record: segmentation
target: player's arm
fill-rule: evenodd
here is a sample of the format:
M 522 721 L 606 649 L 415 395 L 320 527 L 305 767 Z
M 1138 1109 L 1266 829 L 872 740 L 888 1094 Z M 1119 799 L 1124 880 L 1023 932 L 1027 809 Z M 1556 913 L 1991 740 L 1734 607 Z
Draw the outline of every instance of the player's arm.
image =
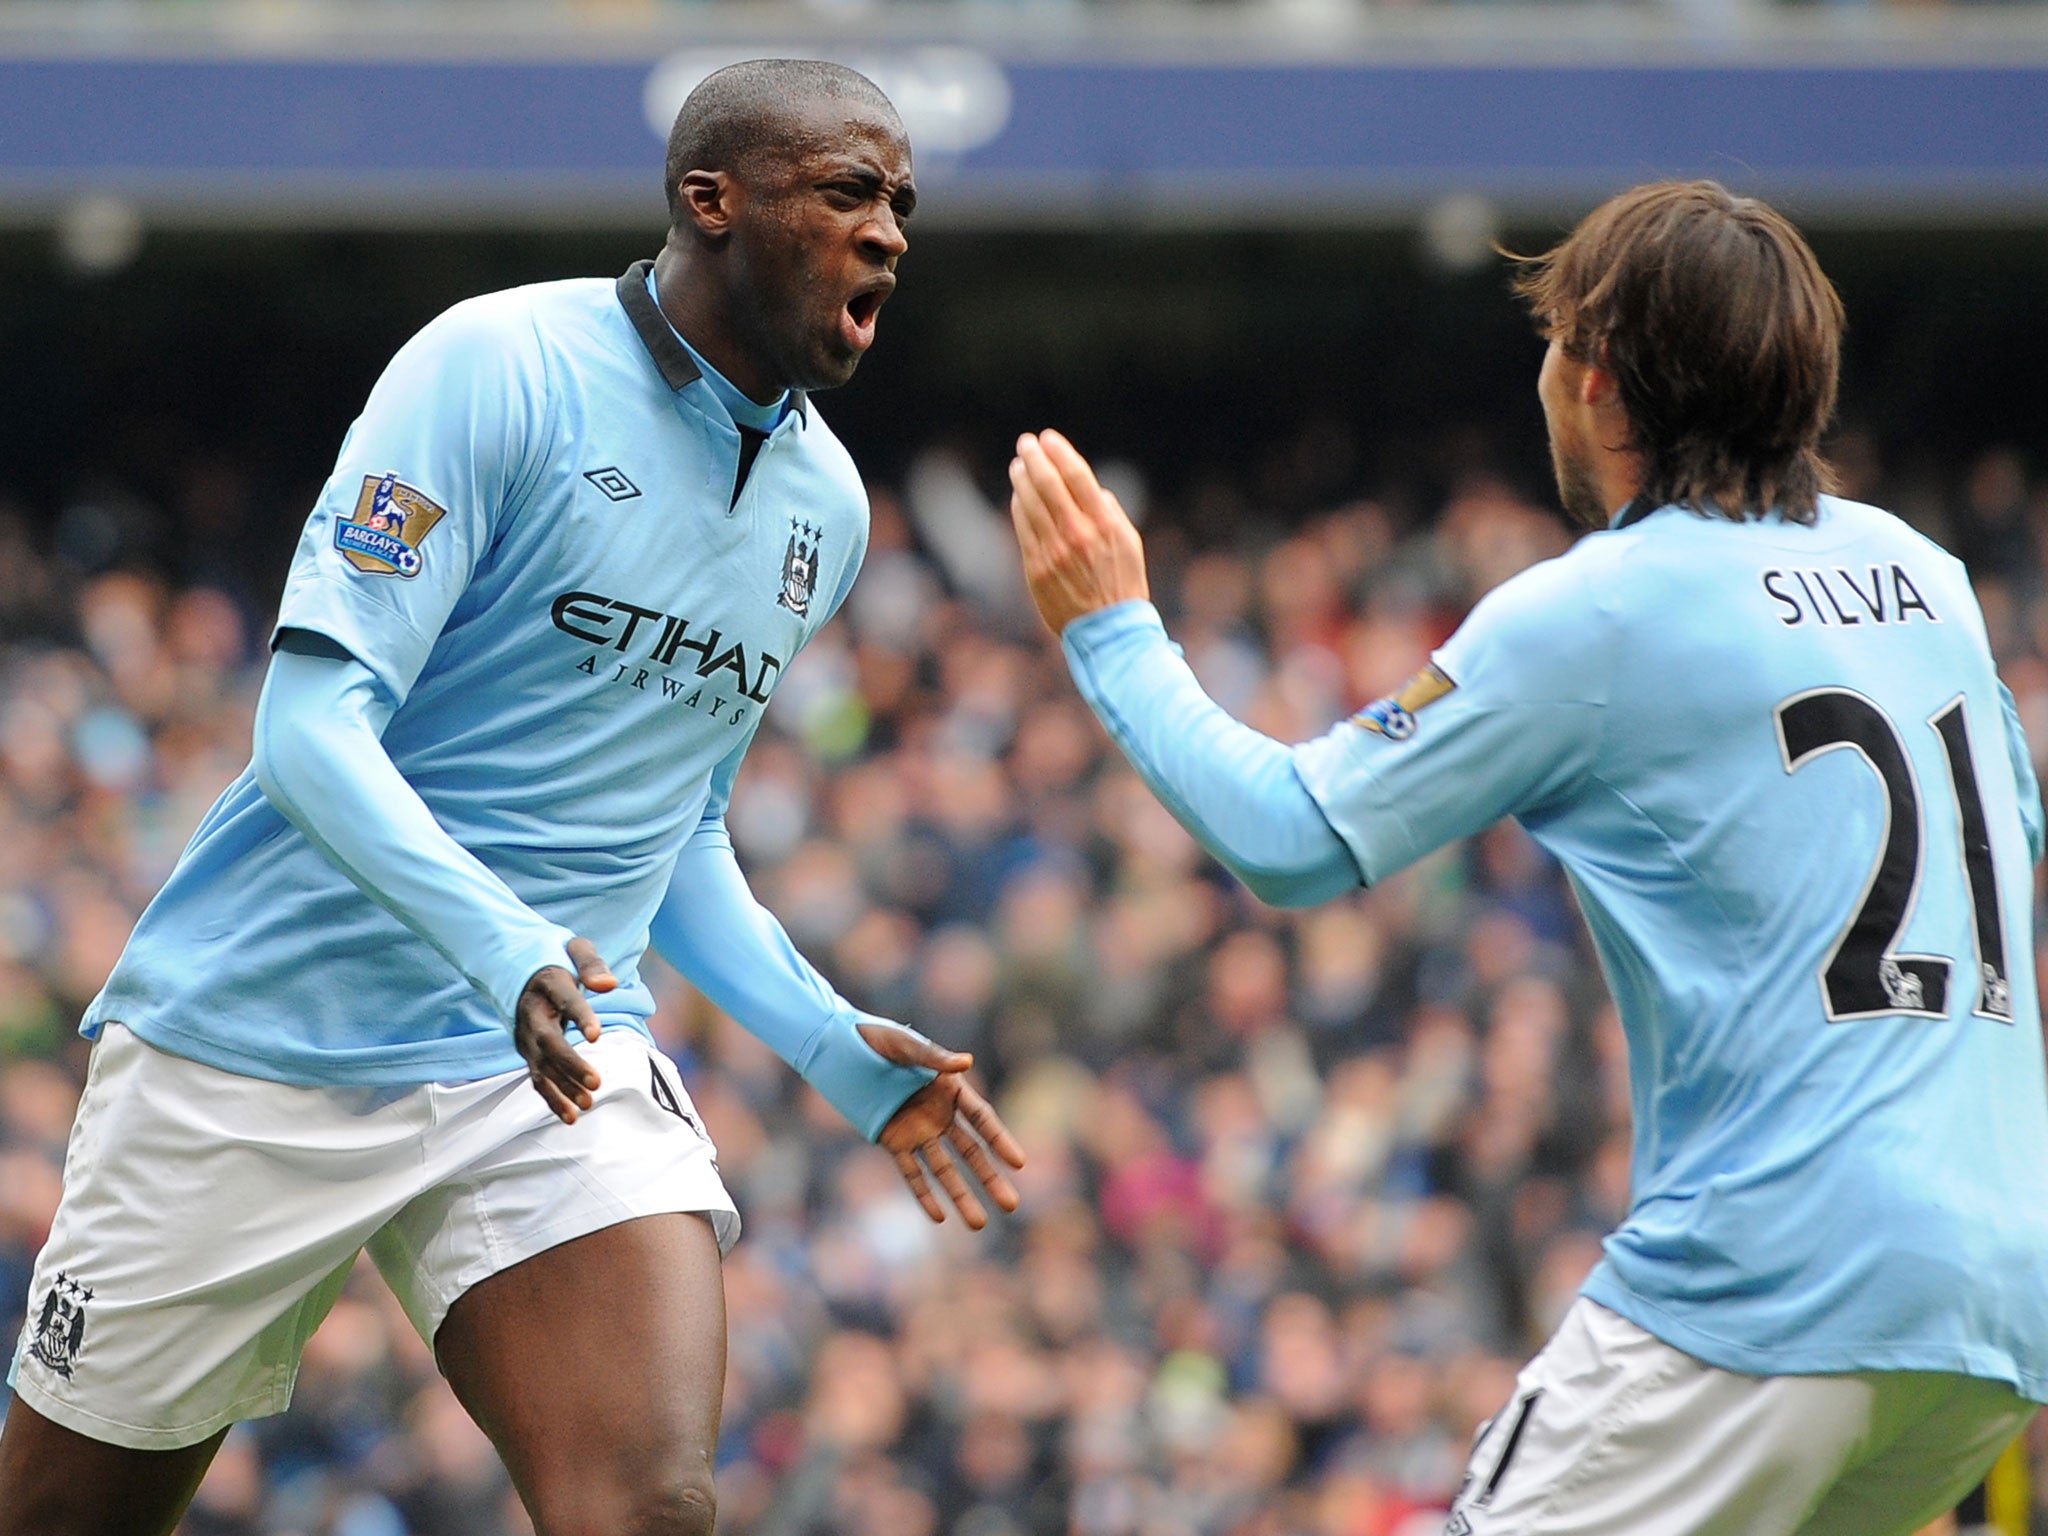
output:
M 1078 688 L 1116 743 L 1156 796 L 1207 850 L 1268 904 L 1291 906 L 1318 904 L 1360 884 L 1360 869 L 1299 778 L 1290 749 L 1232 718 L 1205 694 L 1151 604 L 1139 536 L 1113 495 L 1099 486 L 1081 456 L 1056 432 L 1022 437 L 1012 467 L 1012 511 L 1034 600 L 1061 643 Z
M 1277 907 L 1320 904 L 1360 884 L 1360 870 L 1297 774 L 1291 749 L 1232 718 L 1207 696 L 1149 601 L 1129 599 L 1071 620 L 1060 636 L 1076 685 L 1132 765 L 1159 799 L 1206 849 L 1262 900 Z
M 558 424 L 532 319 L 515 298 L 495 296 L 458 305 L 428 325 L 395 354 L 352 426 L 300 539 L 281 604 L 275 659 L 259 722 L 259 777 L 282 811 L 371 896 L 443 953 L 477 985 L 509 1027 L 543 1097 L 565 1122 L 589 1104 L 597 1075 L 568 1044 L 562 1026 L 573 1023 L 593 1039 L 598 1025 L 577 981 L 605 990 L 610 976 L 593 948 L 540 919 L 442 830 L 381 748 L 382 726 L 404 702 L 460 598 L 530 490 Z M 465 899 L 452 907 L 438 884 L 406 876 L 408 859 L 450 875 Z
M 1302 905 L 1392 873 L 1443 844 L 1566 792 L 1598 753 L 1600 708 L 1615 653 L 1601 600 L 1579 600 L 1575 576 L 1551 561 L 1491 594 L 1441 654 L 1453 668 L 1431 667 L 1398 695 L 1313 742 L 1287 748 L 1242 725 L 1208 699 L 1168 640 L 1148 599 L 1141 542 L 1127 516 L 1064 437 L 1049 432 L 1021 438 L 1011 469 L 1013 514 L 1033 599 L 1062 644 L 1082 694 L 1145 780 L 1191 832 L 1267 900 Z M 1413 712 L 1427 707 L 1428 728 L 1419 730 Z
M 2048 843 L 2048 825 L 2044 825 L 2042 797 L 2030 749 L 2026 740 L 2013 695 L 2000 679 L 1998 683 L 2005 737 L 2015 783 L 2020 813 L 2031 861 L 2038 865 L 2044 857 L 2044 843 Z
M 654 948 L 710 1000 L 769 1046 L 866 1136 L 887 1148 L 928 1216 L 944 1219 L 921 1162 L 928 1165 L 972 1229 L 985 1226 L 986 1214 L 947 1149 L 952 1146 L 1001 1209 L 1015 1210 L 1019 1196 L 990 1153 L 1019 1168 L 1023 1154 L 991 1106 L 966 1078 L 972 1056 L 945 1050 L 915 1032 L 852 1007 L 799 952 L 778 920 L 754 896 L 735 857 L 722 814 L 737 758 L 736 752 L 715 778 L 713 800 L 683 851 L 649 934 Z
M 590 943 L 531 911 L 498 876 L 448 834 L 388 756 L 380 740 L 396 706 L 370 669 L 333 641 L 300 629 L 281 632 L 257 708 L 252 767 L 269 801 L 366 894 L 444 956 L 509 1022 L 542 1096 L 565 1122 L 590 1105 L 596 1074 L 566 1043 L 563 1026 L 573 1024 L 594 1041 L 599 1024 L 582 990 L 611 991 L 617 983 Z

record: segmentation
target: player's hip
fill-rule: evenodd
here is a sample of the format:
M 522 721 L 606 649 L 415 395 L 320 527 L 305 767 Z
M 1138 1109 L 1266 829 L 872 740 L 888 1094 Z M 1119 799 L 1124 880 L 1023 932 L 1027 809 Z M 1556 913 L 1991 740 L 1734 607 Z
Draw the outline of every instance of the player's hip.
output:
M 96 1040 L 102 1027 L 116 1023 L 163 1053 L 238 1077 L 343 1094 L 480 1082 L 524 1071 L 508 1031 L 473 987 L 450 971 L 443 959 L 407 934 L 418 955 L 391 948 L 308 958 L 297 964 L 243 960 L 208 966 L 205 974 L 168 967 L 143 972 L 126 959 L 85 1015 L 81 1031 Z M 599 1016 L 605 1028 L 624 1027 L 645 1034 L 655 1001 L 633 965 L 615 963 L 622 985 L 604 998 Z
M 354 1256 L 366 1246 L 427 1339 L 468 1286 L 553 1245 L 618 1222 L 668 1211 L 704 1212 L 728 1247 L 739 1226 L 707 1136 L 680 1079 L 638 1031 L 614 1029 L 583 1050 L 604 1078 L 595 1106 L 571 1127 L 553 1118 L 520 1070 L 469 1083 L 350 1089 L 302 1087 L 246 1077 L 158 1050 L 116 1024 L 99 1041 L 67 1154 L 64 1195 L 32 1284 L 28 1327 L 15 1359 L 21 1390 L 45 1414 L 97 1438 L 144 1447 L 189 1444 L 230 1420 L 279 1411 L 288 1400 L 299 1350 L 334 1298 Z
M 1824 1203 L 1699 1200 L 1680 1211 L 1634 1212 L 1606 1242 L 1606 1256 L 1585 1285 L 1586 1296 L 1649 1329 L 1666 1342 L 1724 1370 L 1761 1375 L 1852 1373 L 1862 1371 L 1954 1373 L 2003 1382 L 2036 1400 L 2048 1401 L 2048 1293 L 2033 1278 L 2048 1271 L 2048 1216 L 2031 1200 L 2015 1199 L 2003 1213 L 1947 1211 L 1930 1218 L 1908 1190 L 1893 1188 Z
M 1479 1431 L 1447 1536 L 1904 1536 L 1956 1503 L 2029 1420 L 2036 1408 L 2002 1383 L 1941 1372 L 1754 1375 L 1720 1369 L 1675 1348 L 1615 1312 L 1582 1298 L 1547 1347 L 1522 1371 L 1512 1400 Z

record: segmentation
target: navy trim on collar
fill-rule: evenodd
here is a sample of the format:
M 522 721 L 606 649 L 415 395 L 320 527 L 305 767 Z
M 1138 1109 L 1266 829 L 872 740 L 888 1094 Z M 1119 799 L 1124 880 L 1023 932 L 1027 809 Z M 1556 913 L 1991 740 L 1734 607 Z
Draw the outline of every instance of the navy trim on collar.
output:
M 654 262 L 644 259 L 632 264 L 617 281 L 616 294 L 635 330 L 671 389 L 680 390 L 702 375 L 648 291 L 647 279 Z
M 1619 530 L 1641 521 L 1660 508 L 1660 504 L 1645 496 L 1639 496 L 1631 500 L 1621 511 L 1610 526 L 1614 530 Z
M 616 282 L 615 293 L 634 328 L 671 390 L 680 390 L 703 375 L 649 291 L 648 276 L 654 264 L 650 258 L 634 262 Z M 807 416 L 807 396 L 804 390 L 793 389 L 788 392 L 794 413 Z

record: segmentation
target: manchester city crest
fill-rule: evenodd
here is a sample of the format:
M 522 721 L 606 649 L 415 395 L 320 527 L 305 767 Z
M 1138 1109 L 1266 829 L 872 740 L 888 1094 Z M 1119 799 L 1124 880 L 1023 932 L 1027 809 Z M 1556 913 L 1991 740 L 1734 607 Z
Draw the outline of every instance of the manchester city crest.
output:
M 777 603 L 800 617 L 807 617 L 815 589 L 822 529 L 792 518 L 792 529 L 785 554 Z
M 357 571 L 373 575 L 417 576 L 424 565 L 419 546 L 446 511 L 422 493 L 387 473 L 381 477 L 366 476 L 355 508 L 347 519 L 335 522 L 334 545 Z
M 69 1380 L 84 1337 L 85 1325 L 85 1303 L 91 1300 L 94 1292 L 60 1271 L 46 1295 L 33 1332 L 29 1347 L 30 1358 Z

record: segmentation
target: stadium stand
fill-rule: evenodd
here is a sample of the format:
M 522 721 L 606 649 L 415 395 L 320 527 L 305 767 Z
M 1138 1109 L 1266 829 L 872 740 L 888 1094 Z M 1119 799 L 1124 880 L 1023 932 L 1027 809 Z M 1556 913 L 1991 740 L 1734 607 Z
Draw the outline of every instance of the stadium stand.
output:
M 856 1140 L 754 1041 L 668 977 L 659 1030 L 696 1092 L 749 1229 L 726 1269 L 733 1338 L 721 1477 L 723 1529 L 772 1536 L 1197 1533 L 1201 1536 L 1423 1536 L 1436 1530 L 1472 1431 L 1561 1312 L 1626 1198 L 1628 1109 L 1621 1041 L 1555 866 L 1508 824 L 1332 908 L 1280 915 L 1222 879 L 1112 755 L 1024 614 L 976 476 L 935 449 L 877 494 L 874 551 L 845 616 L 793 669 L 736 798 L 730 824 L 764 896 L 856 1000 L 974 1048 L 1030 1155 L 1024 1211 L 983 1242 L 925 1225 L 885 1159 Z M 0 1293 L 16 1308 L 51 1209 L 84 1055 L 69 1028 L 210 797 L 244 762 L 259 661 L 261 596 L 167 576 L 131 533 L 154 524 L 157 548 L 191 547 L 225 491 L 196 482 L 179 506 L 36 518 L 12 502 L 0 523 Z M 1155 586 L 1210 688 L 1276 735 L 1304 736 L 1402 679 L 1480 593 L 1564 541 L 1555 518 L 1482 476 L 1412 521 L 1369 499 L 1332 508 L 1257 546 L 1205 548 L 1157 531 Z M 521 1529 L 500 1470 L 381 1286 L 365 1271 L 313 1342 L 291 1414 L 237 1431 L 201 1494 L 186 1536 L 492 1536 Z M 1938 496 L 1905 502 L 1973 562 L 2003 666 L 2038 743 L 2048 743 L 2048 483 L 2019 451 L 1997 448 L 1959 466 Z M 1841 455 L 1863 493 L 1889 495 L 1876 445 L 1857 439 Z
M 1558 870 L 1511 825 L 1320 911 L 1277 914 L 1225 880 L 1111 753 L 1026 606 L 995 495 L 1011 432 L 1053 423 L 1115 450 L 1125 502 L 1148 510 L 1155 592 L 1211 691 L 1273 735 L 1300 739 L 1403 681 L 1479 595 L 1568 537 L 1534 496 L 1544 470 L 1531 343 L 1488 252 L 1502 228 L 1539 243 L 1599 196 L 1654 174 L 1711 174 L 1788 201 L 1851 299 L 1846 489 L 1898 509 L 1972 562 L 2004 673 L 2048 771 L 2048 470 L 2040 265 L 2048 192 L 2048 5 L 2041 0 L 1652 0 L 1639 6 L 1306 0 L 1131 4 L 1116 0 L 550 0 L 367 5 L 339 0 L 0 0 L 0 1333 L 11 1338 L 51 1211 L 86 1058 L 73 1026 L 208 803 L 242 767 L 282 563 L 348 416 L 391 348 L 454 297 L 539 277 L 616 270 L 652 249 L 663 116 L 713 57 L 785 47 L 853 58 L 905 99 L 926 187 L 915 256 L 861 380 L 824 407 L 874 480 L 874 545 L 847 611 L 790 673 L 733 802 L 732 832 L 764 898 L 851 998 L 972 1049 L 1030 1157 L 1023 1210 L 980 1238 L 924 1223 L 893 1172 L 753 1040 L 666 974 L 657 1029 L 694 1090 L 748 1228 L 725 1270 L 732 1339 L 719 1486 L 722 1530 L 757 1536 L 1435 1536 L 1473 1431 L 1556 1321 L 1627 1199 L 1629 1114 L 1622 1041 Z M 526 1528 L 500 1467 L 379 1281 L 363 1270 L 311 1345 L 291 1413 L 232 1433 L 181 1536 L 519 1536 Z M 2014 1463 L 1968 1511 L 2006 1536 L 2048 1536 L 2048 1419 Z

